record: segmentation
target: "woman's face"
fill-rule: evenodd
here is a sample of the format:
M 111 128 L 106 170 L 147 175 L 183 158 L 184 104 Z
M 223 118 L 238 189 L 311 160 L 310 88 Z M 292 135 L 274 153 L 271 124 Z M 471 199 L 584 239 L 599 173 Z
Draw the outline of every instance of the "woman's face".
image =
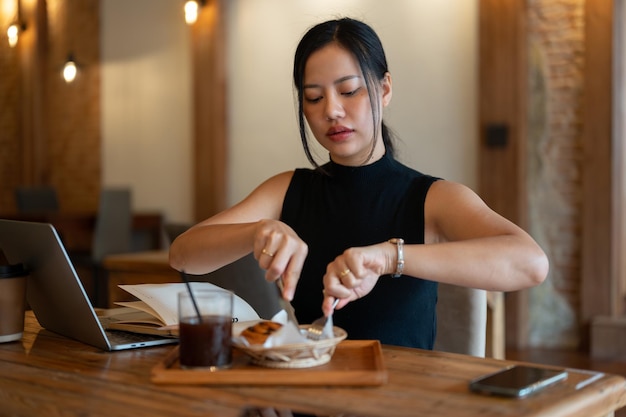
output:
M 378 122 L 378 134 L 376 147 L 370 161 L 366 160 L 371 151 L 374 128 L 371 104 L 363 75 L 356 60 L 351 53 L 333 42 L 310 55 L 306 63 L 304 76 L 303 97 L 303 111 L 309 126 L 316 139 L 330 154 L 333 161 L 342 165 L 357 166 L 377 160 L 385 153 L 380 131 L 381 118 Z M 391 77 L 387 73 L 380 86 L 380 108 L 387 105 L 391 98 Z

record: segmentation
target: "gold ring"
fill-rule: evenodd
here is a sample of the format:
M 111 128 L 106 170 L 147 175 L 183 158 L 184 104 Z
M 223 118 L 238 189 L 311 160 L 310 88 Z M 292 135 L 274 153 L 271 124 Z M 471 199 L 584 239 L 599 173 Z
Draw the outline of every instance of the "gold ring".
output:
M 346 269 L 343 271 L 339 273 L 340 277 L 344 277 L 345 276 L 351 272 L 350 269 Z
M 274 253 L 268 251 L 264 248 L 262 251 L 262 254 L 269 255 L 267 256 L 274 257 Z

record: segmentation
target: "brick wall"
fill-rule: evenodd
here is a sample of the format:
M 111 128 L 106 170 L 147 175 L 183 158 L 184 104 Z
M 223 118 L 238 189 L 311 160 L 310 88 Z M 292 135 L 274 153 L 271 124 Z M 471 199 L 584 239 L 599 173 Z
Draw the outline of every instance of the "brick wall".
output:
M 100 185 L 100 135 L 99 4 L 98 0 L 49 0 L 45 2 L 22 2 L 22 18 L 27 24 L 27 30 L 16 48 L 11 49 L 4 38 L 0 44 L 0 93 L 2 109 L 0 113 L 0 212 L 15 212 L 13 189 L 20 184 L 50 184 L 58 189 L 61 209 L 71 211 L 95 211 Z M 64 61 L 71 51 L 74 55 L 79 66 L 79 74 L 73 83 L 67 85 L 60 75 Z M 0 21 L 4 22 L 9 17 L 0 15 Z
M 530 345 L 546 347 L 576 347 L 579 343 L 579 325 L 581 262 L 582 158 L 582 104 L 584 29 L 584 0 L 528 0 L 529 119 L 528 124 L 529 139 L 528 148 L 529 220 L 532 234 L 546 251 L 551 261 L 549 278 L 545 284 L 530 291 Z

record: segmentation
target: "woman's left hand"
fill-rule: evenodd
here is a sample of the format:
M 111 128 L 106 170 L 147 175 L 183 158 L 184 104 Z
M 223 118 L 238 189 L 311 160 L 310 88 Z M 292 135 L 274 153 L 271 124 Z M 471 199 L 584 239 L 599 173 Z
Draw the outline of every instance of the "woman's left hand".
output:
M 332 305 L 335 298 L 340 298 L 337 309 L 341 308 L 351 301 L 364 297 L 373 289 L 380 276 L 388 273 L 390 266 L 394 262 L 395 248 L 387 242 L 370 246 L 350 248 L 346 250 L 327 266 L 326 272 L 323 278 L 324 286 L 324 299 L 322 307 L 325 315 L 329 315 L 332 309 Z

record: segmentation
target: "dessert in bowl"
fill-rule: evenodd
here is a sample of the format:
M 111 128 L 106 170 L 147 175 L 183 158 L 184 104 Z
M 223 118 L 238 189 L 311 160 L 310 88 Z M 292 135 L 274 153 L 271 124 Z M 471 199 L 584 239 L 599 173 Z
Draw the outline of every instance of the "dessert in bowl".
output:
M 262 320 L 254 323 L 236 323 L 233 329 L 233 346 L 247 354 L 256 365 L 274 368 L 304 368 L 322 365 L 330 361 L 337 345 L 348 336 L 344 329 L 334 326 L 332 328 L 332 335 L 318 340 L 310 340 L 306 338 L 307 325 L 302 325 L 298 328 L 290 322 L 280 323 L 273 321 Z

